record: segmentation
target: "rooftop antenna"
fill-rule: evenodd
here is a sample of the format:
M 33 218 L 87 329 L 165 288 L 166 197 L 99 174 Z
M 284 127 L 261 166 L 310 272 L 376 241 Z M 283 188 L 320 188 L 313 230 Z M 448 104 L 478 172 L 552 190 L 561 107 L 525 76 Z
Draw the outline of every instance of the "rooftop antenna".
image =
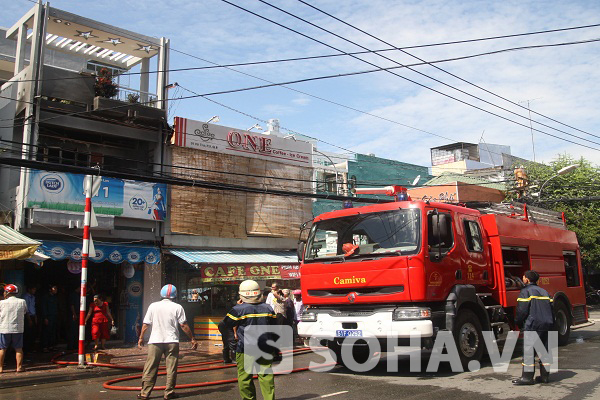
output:
M 535 99 L 525 100 L 518 103 L 527 103 L 527 107 L 529 114 L 530 129 L 531 133 L 532 144 L 533 158 L 534 163 L 535 161 L 535 155 L 534 136 L 532 126 L 531 112 L 530 107 L 530 101 L 534 101 L 542 98 L 537 98 Z

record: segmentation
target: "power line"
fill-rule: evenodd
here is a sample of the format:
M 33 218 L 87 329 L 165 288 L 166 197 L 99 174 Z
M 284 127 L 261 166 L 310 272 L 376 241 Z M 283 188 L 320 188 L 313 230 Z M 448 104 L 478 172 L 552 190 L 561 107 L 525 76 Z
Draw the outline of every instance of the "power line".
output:
M 580 29 L 593 27 L 600 26 L 600 24 L 595 24 L 593 25 L 588 25 L 576 27 L 568 28 L 556 29 L 544 31 L 532 32 L 520 34 L 508 35 L 498 36 L 487 38 L 473 39 L 462 41 L 448 42 L 437 44 L 428 45 L 412 46 L 405 47 L 404 49 L 411 48 L 423 47 L 427 47 L 437 45 L 448 44 L 463 43 L 474 41 L 487 40 L 501 38 L 521 36 L 533 34 L 546 33 L 563 31 L 575 29 Z M 596 150 L 597 149 L 564 139 L 559 137 L 536 129 L 536 131 L 559 139 L 568 141 L 569 142 L 578 145 Z M 407 127 L 413 129 L 444 138 L 444 139 L 448 140 L 453 141 L 453 139 L 448 138 L 418 129 L 418 128 L 411 127 L 394 121 L 396 123 Z M 523 126 L 525 126 L 517 122 L 493 113 L 491 114 Z M 191 55 L 187 53 L 179 51 L 175 49 L 170 50 L 181 52 L 180 53 L 200 59 L 206 62 L 209 61 Z M 287 89 L 294 90 L 301 93 L 311 96 L 311 95 L 291 88 L 285 88 Z M 351 108 L 334 102 L 328 101 L 334 104 L 340 105 L 346 108 L 353 109 Z M 363 112 L 363 113 L 377 117 L 385 120 L 386 119 L 375 115 Z M 282 84 L 278 85 L 284 87 L 283 84 L 297 83 L 299 82 L 287 82 Z M 379 68 L 374 71 L 388 70 L 383 68 Z M 485 112 L 491 113 L 478 107 L 471 105 Z M 170 100 L 174 100 L 185 99 L 183 98 L 179 98 L 175 99 L 167 99 Z M 251 76 L 258 79 L 263 79 L 247 74 L 245 75 Z M 322 100 L 329 101 L 315 96 L 312 96 Z M 589 140 L 575 136 L 583 140 L 589 141 Z M 231 69 L 234 71 L 239 73 L 243 73 L 242 72 Z M 207 94 L 203 96 L 213 95 L 215 94 Z M 335 77 L 344 76 L 339 74 Z M 362 112 L 362 111 L 354 109 L 355 111 Z M 347 55 L 351 53 L 346 53 L 342 55 Z M 446 96 L 448 96 L 440 92 L 437 92 Z M 224 92 L 220 92 L 219 94 L 224 94 Z M 306 79 L 301 81 L 307 81 Z M 255 88 L 261 88 L 265 86 L 260 87 Z M 315 78 L 318 79 L 323 79 L 321 78 Z M 374 52 L 370 50 L 369 52 Z M 551 127 L 550 127 L 552 129 L 556 129 Z M 596 143 L 595 141 L 591 143 Z
M 537 199 L 536 203 L 553 203 L 560 202 L 564 203 L 577 202 L 595 202 L 600 201 L 600 196 L 587 196 L 583 197 L 563 198 L 554 199 L 538 200 Z
M 295 89 L 285 87 L 288 89 L 311 96 L 330 103 L 392 123 L 435 136 L 445 139 L 452 142 L 456 140 L 438 134 L 417 128 L 380 116 L 336 102 L 317 96 L 312 95 Z M 188 89 L 185 89 L 195 94 L 191 96 L 183 96 L 173 99 L 166 99 L 166 101 L 187 99 L 201 97 L 207 100 L 248 116 L 249 114 L 244 113 L 211 99 L 205 96 L 229 93 L 254 89 L 252 88 L 245 88 L 226 91 L 203 94 L 199 94 Z M 39 121 L 41 123 L 58 118 L 79 115 L 89 114 L 92 112 L 87 111 L 81 111 L 68 113 L 46 118 Z M 116 106 L 108 107 L 95 110 L 93 111 L 101 111 L 118 109 L 131 106 L 129 103 Z M 312 138 L 318 141 L 354 154 L 358 154 L 352 151 L 316 138 Z M 24 123 L 14 124 L 10 126 L 4 126 L 0 128 L 12 128 L 19 127 L 31 124 L 31 122 L 22 122 Z M 280 86 L 283 84 L 274 84 L 263 85 L 253 88 L 260 88 L 276 86 Z M 301 133 L 288 129 L 282 128 L 290 132 L 308 137 L 310 137 Z M 136 104 L 147 104 L 154 103 L 154 99 L 149 101 Z M 265 81 L 267 81 L 261 78 L 256 78 Z M 589 147 L 584 145 L 580 146 Z M 262 119 L 254 118 L 258 120 Z
M 207 97 L 201 97 L 210 102 L 211 102 L 257 121 L 268 123 L 268 121 L 239 110 Z M 302 133 L 283 127 L 280 128 L 286 131 L 295 134 L 335 147 L 353 154 L 360 154 L 353 151 L 317 138 L 312 137 Z M 453 142 L 454 140 L 437 134 L 425 131 L 391 120 L 381 117 L 356 109 L 340 104 L 340 105 L 362 113 L 386 120 L 403 126 L 446 139 Z M 183 89 L 196 95 L 200 95 L 196 92 L 179 85 Z M 502 153 L 488 151 L 488 153 L 502 156 Z M 338 158 L 345 161 L 349 159 L 337 156 L 333 156 L 333 158 Z M 461 168 L 455 168 L 458 170 L 464 170 Z M 367 161 L 371 163 L 376 161 Z M 329 100 L 323 99 L 325 101 Z
M 386 70 L 386 72 L 415 84 L 429 90 L 482 111 L 514 123 L 524 126 L 525 125 L 500 115 L 437 90 L 389 70 Z M 416 73 L 473 98 L 512 114 L 528 120 L 529 118 L 462 90 L 456 87 L 409 67 L 410 70 Z M 348 42 L 363 49 L 370 50 L 366 47 L 317 25 L 309 21 L 272 4 L 264 0 L 258 0 L 258 1 L 301 21 Z M 244 8 L 236 5 L 240 9 L 263 18 L 268 21 L 323 45 L 348 55 L 348 53 L 344 51 L 312 37 L 262 16 Z M 536 121 L 540 125 L 597 145 L 600 145 L 600 143 L 575 135 Z M 355 56 L 350 56 L 353 58 L 370 65 L 377 67 L 380 66 Z M 402 64 L 390 58 L 380 54 L 376 55 L 401 66 Z M 558 136 L 543 132 L 545 134 L 563 140 L 567 140 Z M 226 0 L 221 0 L 229 4 L 233 4 Z M 403 50 L 401 51 L 412 56 L 413 55 Z M 322 12 L 334 18 L 330 14 Z M 413 56 L 423 62 L 420 58 Z
M 367 50 L 352 52 L 345 54 L 331 54 L 268 60 L 254 61 L 226 64 L 219 64 L 191 54 L 173 49 L 171 50 L 213 65 L 196 67 L 192 67 L 172 68 L 164 70 L 155 70 L 144 72 L 131 72 L 121 73 L 115 76 L 127 76 L 155 74 L 165 72 L 184 72 L 224 68 L 229 69 L 233 67 L 251 66 L 291 62 L 313 60 L 338 57 L 344 57 L 348 55 L 361 55 L 374 53 L 378 53 L 402 50 L 404 48 L 384 48 L 386 49 Z M 436 60 L 402 65 L 397 68 L 404 68 L 456 61 L 509 52 L 551 47 L 566 46 L 591 43 L 600 41 L 600 37 L 594 39 L 590 39 L 575 41 L 513 47 L 479 53 Z M 96 75 L 83 75 L 69 77 L 33 79 L 21 79 L 19 82 L 45 81 L 86 79 L 94 78 Z
M 0 164 L 35 169 L 89 175 L 99 175 L 121 179 L 125 179 L 151 183 L 161 183 L 179 186 L 195 187 L 216 190 L 233 191 L 258 194 L 269 195 L 324 199 L 344 201 L 349 200 L 361 203 L 386 203 L 391 201 L 386 199 L 363 198 L 324 194 L 295 192 L 265 188 L 263 183 L 262 188 L 230 184 L 226 183 L 218 183 L 202 180 L 175 178 L 177 177 L 164 177 L 150 176 L 106 170 L 100 170 L 96 168 L 74 166 L 31 160 L 6 157 L 0 157 Z
M 279 86 L 312 97 L 361 113 L 402 126 L 418 131 L 445 139 L 452 142 L 456 140 L 441 135 L 410 126 L 378 115 L 367 112 L 336 102 L 295 89 L 284 86 L 287 85 L 344 76 L 348 76 L 361 74 L 369 72 L 384 71 L 391 69 L 400 68 L 398 67 L 383 68 L 377 67 L 376 70 L 340 74 L 302 79 L 278 83 L 272 83 L 250 87 L 213 92 L 202 94 L 198 94 L 191 96 L 185 96 L 177 98 L 170 98 L 160 101 L 182 100 L 199 97 L 204 97 L 222 94 L 227 94 Z M 491 112 L 438 91 L 430 88 L 432 90 L 443 95 L 454 99 L 460 102 L 514 123 L 521 126 L 529 127 L 518 122 Z M 545 134 L 570 143 L 598 151 L 599 149 L 575 142 L 534 128 L 535 131 Z M 43 119 L 37 122 L 45 122 L 50 120 L 67 116 L 89 114 L 91 111 L 85 111 L 73 112 Z M 122 105 L 93 110 L 96 111 L 112 110 L 131 106 L 129 104 Z M 0 128 L 12 128 L 27 125 L 31 123 L 23 122 L 25 123 L 8 126 L 0 126 Z M 232 69 L 234 71 L 266 82 L 270 81 L 239 71 Z M 150 101 L 136 103 L 141 105 L 156 103 L 155 99 Z M 420 85 L 427 88 L 427 86 L 419 84 Z M 227 2 L 226 0 L 221 1 Z
M 537 112 L 536 112 L 517 103 L 469 81 L 458 76 L 431 63 L 429 63 L 425 60 L 408 52 L 401 48 L 399 48 L 384 40 L 332 15 L 310 4 L 303 0 L 297 0 L 300 2 L 356 30 L 366 35 L 398 50 L 422 62 L 424 62 L 437 69 L 485 92 L 510 103 L 528 111 L 570 128 L 595 137 L 600 138 L 600 136 L 587 132 Z M 548 126 L 537 121 L 533 121 L 541 125 Z M 413 68 L 408 68 L 416 72 Z M 556 129 L 559 131 L 565 133 L 565 132 Z M 499 107 L 504 110 L 506 109 Z
M 417 85 L 449 98 L 453 99 L 459 102 L 474 108 L 521 126 L 528 128 L 530 127 L 510 119 L 462 100 L 434 89 L 410 79 L 389 71 L 389 68 L 382 68 L 377 65 L 361 59 L 355 56 L 351 56 L 363 62 L 374 66 L 383 71 L 385 70 L 390 73 Z M 319 40 L 311 37 L 298 31 L 270 19 L 231 2 L 227 0 L 220 0 L 244 11 L 295 33 L 299 35 L 348 55 L 346 52 Z M 533 129 L 539 132 L 552 137 L 577 145 L 588 148 L 593 150 L 600 151 L 600 149 L 579 143 L 537 129 Z M 579 138 L 588 141 L 590 140 Z M 576 135 L 570 135 L 576 137 Z
M 302 182 L 320 184 L 330 183 L 327 181 L 291 178 L 263 175 L 250 174 L 244 173 L 224 171 L 206 169 L 181 165 L 152 163 L 148 163 L 148 165 L 154 165 L 177 170 L 184 170 L 181 172 L 171 172 L 171 175 L 168 175 L 164 172 L 153 172 L 154 174 L 158 173 L 164 176 L 187 176 L 185 171 L 194 172 L 202 172 L 214 174 L 219 174 L 234 175 L 242 177 L 246 177 L 266 179 L 270 179 L 276 181 Z M 512 178 L 511 179 L 491 181 L 487 182 L 473 183 L 463 182 L 457 181 L 456 186 L 482 186 L 506 183 L 515 181 Z M 375 184 L 384 185 L 389 185 L 394 180 L 377 181 L 369 180 L 361 180 L 359 184 L 364 185 Z M 27 153 L 19 149 L 3 148 L 9 153 L 21 157 Z M 128 171 L 132 171 L 131 173 L 139 173 L 139 168 L 131 167 L 119 167 L 121 172 Z M 422 186 L 426 188 L 441 187 L 447 187 L 449 183 L 443 184 Z M 40 148 L 44 148 L 45 146 L 25 144 L 27 146 Z M 124 161 L 132 161 L 139 162 L 139 160 L 127 159 L 125 157 Z M 413 170 L 413 168 L 397 166 L 402 169 L 408 169 Z M 0 140 L 2 142 L 19 143 L 5 140 Z M 64 164 L 57 163 L 60 165 L 68 165 Z M 411 186 L 409 185 L 401 185 L 404 186 Z

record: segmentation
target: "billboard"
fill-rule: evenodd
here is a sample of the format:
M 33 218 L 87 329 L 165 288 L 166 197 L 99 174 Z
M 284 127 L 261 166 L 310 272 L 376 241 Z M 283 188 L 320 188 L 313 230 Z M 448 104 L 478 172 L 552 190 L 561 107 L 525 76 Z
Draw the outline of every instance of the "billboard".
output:
M 149 220 L 164 220 L 166 216 L 167 189 L 166 184 L 148 183 L 104 177 L 97 195 L 92 198 L 92 204 L 96 214 L 107 215 Z M 84 175 L 43 171 L 37 170 L 30 170 L 30 188 L 27 198 L 28 207 L 42 209 L 76 212 L 83 212 L 85 204 L 84 183 Z
M 293 139 L 247 131 L 188 119 L 175 116 L 175 134 L 173 138 L 173 145 L 214 152 L 273 161 L 288 164 L 312 168 L 312 143 Z

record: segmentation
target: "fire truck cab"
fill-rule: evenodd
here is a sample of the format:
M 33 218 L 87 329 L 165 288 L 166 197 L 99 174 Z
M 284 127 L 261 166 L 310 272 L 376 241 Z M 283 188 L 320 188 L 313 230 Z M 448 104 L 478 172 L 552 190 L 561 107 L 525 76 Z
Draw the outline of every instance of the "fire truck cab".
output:
M 408 343 L 412 332 L 419 332 L 424 346 L 431 346 L 439 330 L 452 332 L 463 364 L 480 359 L 484 350 L 482 331 L 493 331 L 497 340 L 502 341 L 508 332 L 515 329 L 514 318 L 517 298 L 523 283 L 521 279 L 526 270 L 533 269 L 540 274 L 539 285 L 548 290 L 553 299 L 560 344 L 566 344 L 572 325 L 585 323 L 588 319 L 578 243 L 574 232 L 566 230 L 560 214 L 543 211 L 515 210 L 513 206 L 504 206 L 499 212 L 488 205 L 479 209 L 444 203 L 405 200 L 328 212 L 315 218 L 306 242 L 299 247 L 301 262 L 301 285 L 304 304 L 309 306 L 297 328 L 302 339 L 315 338 L 338 354 L 346 337 L 353 337 L 355 359 L 369 357 L 367 341 L 379 341 L 381 351 L 386 351 L 388 338 L 392 335 Z

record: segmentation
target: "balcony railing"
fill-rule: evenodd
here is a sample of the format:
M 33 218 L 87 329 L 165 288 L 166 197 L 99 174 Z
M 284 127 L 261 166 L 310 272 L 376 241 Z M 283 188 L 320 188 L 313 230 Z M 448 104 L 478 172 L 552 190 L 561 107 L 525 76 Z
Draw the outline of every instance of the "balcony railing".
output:
M 123 86 L 119 86 L 118 90 L 117 95 L 112 97 L 112 99 L 131 103 L 133 104 L 138 103 L 146 106 L 158 108 L 157 95 L 153 93 L 141 91 L 135 89 L 129 88 Z

